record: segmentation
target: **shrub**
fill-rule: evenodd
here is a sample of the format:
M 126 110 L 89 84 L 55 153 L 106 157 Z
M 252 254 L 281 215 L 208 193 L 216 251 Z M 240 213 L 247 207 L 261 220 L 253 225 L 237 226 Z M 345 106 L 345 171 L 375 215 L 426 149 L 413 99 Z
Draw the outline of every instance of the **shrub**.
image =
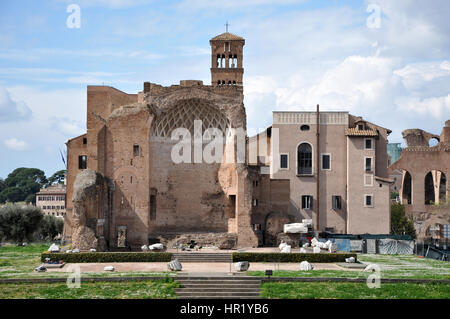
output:
M 45 215 L 40 224 L 39 231 L 39 235 L 41 239 L 46 240 L 53 241 L 55 237 L 62 233 L 63 229 L 64 223 L 63 219 L 50 215 Z
M 298 263 L 304 261 L 312 262 L 317 263 L 326 263 L 345 262 L 345 258 L 354 257 L 356 261 L 357 255 L 354 253 L 321 253 L 317 254 L 311 253 L 239 253 L 237 252 L 232 254 L 234 262 L 242 261 L 257 262 L 277 262 Z
M 39 227 L 40 224 L 43 217 L 40 208 L 32 206 L 27 206 L 8 204 L 0 207 L 0 232 L 4 238 L 4 239 L 12 241 L 18 244 L 22 244 L 25 239 L 32 242 L 33 235 Z
M 56 253 L 44 252 L 41 256 L 41 261 L 44 262 L 46 258 L 50 258 L 51 261 L 62 261 L 70 263 L 96 263 L 119 262 L 168 262 L 172 260 L 172 254 L 164 252 L 91 252 L 69 253 Z

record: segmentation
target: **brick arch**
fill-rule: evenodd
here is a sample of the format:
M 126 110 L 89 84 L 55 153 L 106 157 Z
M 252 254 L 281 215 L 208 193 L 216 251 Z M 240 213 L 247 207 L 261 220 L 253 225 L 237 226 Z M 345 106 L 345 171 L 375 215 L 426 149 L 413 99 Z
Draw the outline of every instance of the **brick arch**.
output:
M 202 130 L 204 133 L 207 128 L 219 128 L 224 134 L 231 125 L 230 121 L 224 113 L 215 107 L 208 101 L 204 99 L 194 98 L 185 100 L 178 100 L 172 107 L 156 117 L 151 129 L 151 136 L 164 137 L 170 137 L 173 130 L 177 128 L 187 128 L 193 138 L 194 131 L 194 120 L 202 120 Z
M 192 100 L 201 100 L 208 104 L 211 107 L 216 109 L 225 115 L 230 122 L 232 128 L 246 127 L 246 117 L 242 94 L 237 94 L 235 87 L 214 88 L 208 87 L 204 87 L 201 89 L 193 87 L 177 89 L 169 93 L 158 95 L 147 95 L 145 99 L 148 105 L 150 105 L 157 110 L 157 114 L 156 118 L 162 114 L 185 101 Z

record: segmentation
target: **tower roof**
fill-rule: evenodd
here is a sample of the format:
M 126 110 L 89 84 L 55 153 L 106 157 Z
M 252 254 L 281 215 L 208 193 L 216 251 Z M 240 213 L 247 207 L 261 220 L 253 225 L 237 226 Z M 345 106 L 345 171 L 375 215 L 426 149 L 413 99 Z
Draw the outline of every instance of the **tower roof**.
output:
M 234 40 L 238 40 L 241 41 L 245 39 L 241 37 L 231 33 L 227 32 L 225 32 L 211 39 L 211 41 L 222 40 L 230 41 Z

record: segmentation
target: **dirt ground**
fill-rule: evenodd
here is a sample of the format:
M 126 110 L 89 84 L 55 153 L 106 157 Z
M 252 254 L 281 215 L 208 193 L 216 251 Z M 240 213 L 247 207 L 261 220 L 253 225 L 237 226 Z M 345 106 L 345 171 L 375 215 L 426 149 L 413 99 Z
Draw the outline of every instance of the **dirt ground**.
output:
M 104 269 L 105 266 L 114 266 L 116 272 L 160 272 L 167 271 L 167 262 L 154 262 L 148 263 L 138 262 L 134 263 L 130 262 L 123 262 L 121 263 L 87 263 L 67 264 L 62 268 L 52 269 L 48 269 L 48 272 L 67 272 L 71 265 L 78 265 L 81 272 L 106 272 Z M 230 272 L 230 263 L 188 263 L 186 262 L 182 264 L 183 269 L 180 273 L 207 273 L 205 272 L 214 273 L 214 272 L 223 273 Z M 299 263 L 250 263 L 249 271 L 263 271 L 268 269 L 277 270 L 300 270 Z M 331 263 L 313 263 L 314 269 L 317 270 L 351 270 L 342 268 L 335 264 Z M 234 265 L 231 265 L 231 272 L 236 272 L 234 269 Z

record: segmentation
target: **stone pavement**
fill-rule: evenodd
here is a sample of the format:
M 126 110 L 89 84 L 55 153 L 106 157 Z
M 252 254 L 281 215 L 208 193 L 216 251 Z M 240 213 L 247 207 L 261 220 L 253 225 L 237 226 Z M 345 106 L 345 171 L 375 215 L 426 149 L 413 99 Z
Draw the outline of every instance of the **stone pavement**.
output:
M 114 266 L 116 272 L 157 272 L 168 271 L 167 266 L 167 262 L 152 262 L 148 263 L 140 262 L 122 262 L 118 263 L 78 263 L 74 265 L 80 266 L 81 272 L 104 272 L 104 266 Z M 182 263 L 183 269 L 180 273 L 224 273 L 235 272 L 233 263 L 230 268 L 230 263 L 210 263 L 201 262 L 197 263 Z M 250 263 L 249 271 L 264 271 L 268 269 L 275 270 L 300 270 L 300 263 Z M 333 263 L 312 263 L 314 267 L 314 270 L 337 270 L 360 271 L 360 269 L 344 269 Z M 66 272 L 70 265 L 73 265 L 69 263 L 62 268 L 52 269 L 48 269 L 48 272 Z

